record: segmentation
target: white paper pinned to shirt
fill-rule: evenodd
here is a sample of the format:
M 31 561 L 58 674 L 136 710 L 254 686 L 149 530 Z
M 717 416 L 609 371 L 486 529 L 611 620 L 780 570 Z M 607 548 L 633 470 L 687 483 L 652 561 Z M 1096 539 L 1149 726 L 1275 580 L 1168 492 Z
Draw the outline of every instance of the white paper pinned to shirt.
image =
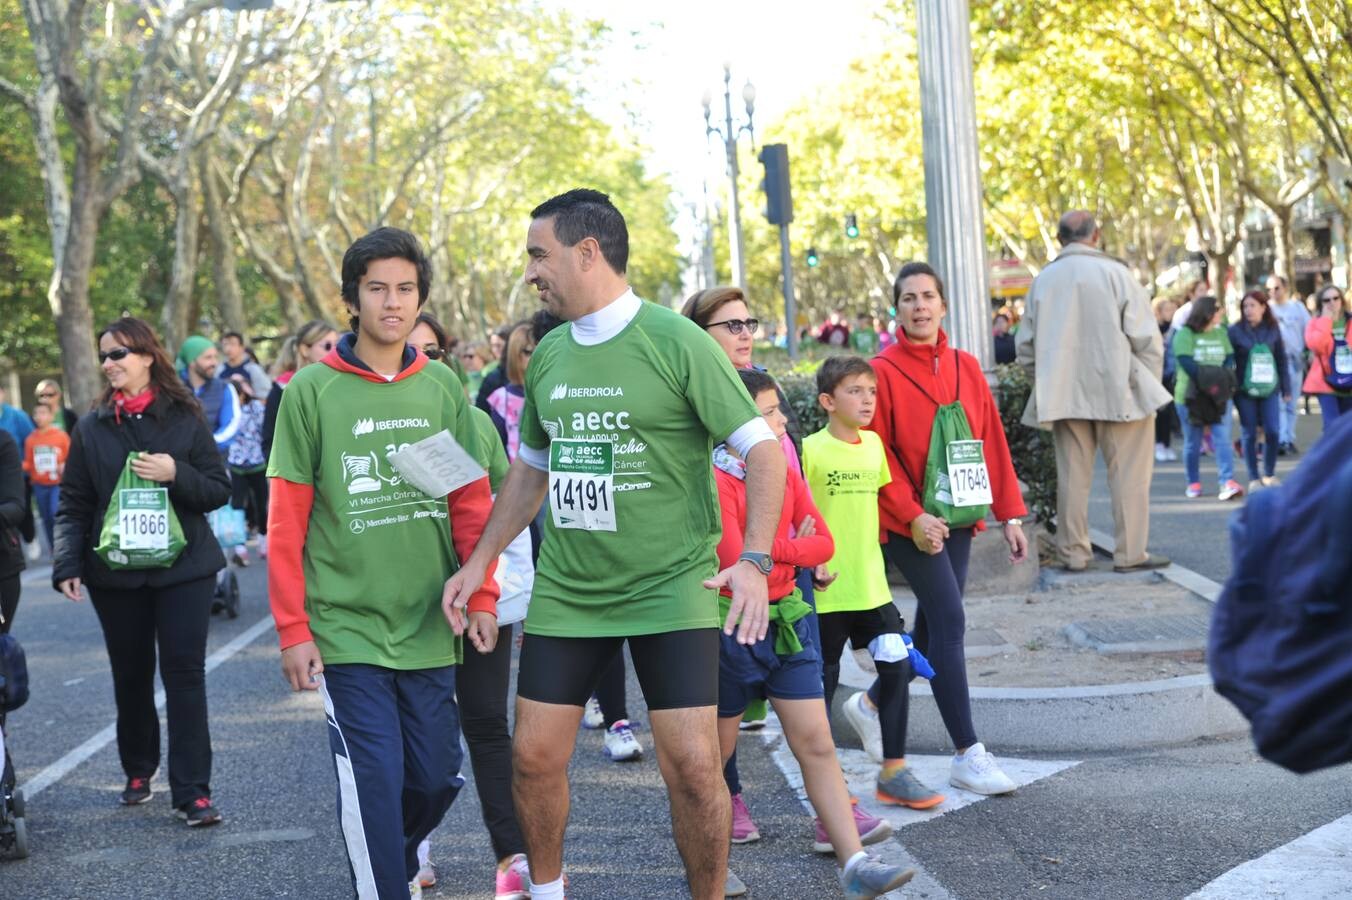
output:
M 388 455 L 389 461 L 405 480 L 432 498 L 442 498 L 460 488 L 486 476 L 485 471 L 471 455 L 464 450 L 446 429 L 436 434 Z

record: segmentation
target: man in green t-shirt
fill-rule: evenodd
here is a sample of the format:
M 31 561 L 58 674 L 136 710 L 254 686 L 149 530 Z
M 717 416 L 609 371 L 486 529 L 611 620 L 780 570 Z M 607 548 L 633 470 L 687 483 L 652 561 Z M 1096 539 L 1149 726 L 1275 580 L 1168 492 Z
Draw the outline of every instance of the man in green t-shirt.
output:
M 450 368 L 436 364 L 405 342 L 429 293 L 431 268 L 416 239 L 405 231 L 383 227 L 350 246 L 342 262 L 342 292 L 355 333 L 345 335 L 322 363 L 304 368 L 290 381 L 280 407 L 268 471 L 271 491 L 269 597 L 282 648 L 282 669 L 293 689 L 322 692 L 339 788 L 339 815 L 356 892 L 361 900 L 417 895 L 417 845 L 440 821 L 463 783 L 454 678 L 464 632 L 480 653 L 491 653 L 498 633 L 491 565 L 468 588 L 468 614 L 448 623 L 438 602 L 445 582 L 479 541 L 491 504 L 488 478 L 481 476 L 443 496 L 430 496 L 404 479 L 388 458 L 391 453 L 445 431 L 472 454 L 479 444 L 462 386 Z
M 625 280 L 629 238 L 623 217 L 604 194 L 576 189 L 547 201 L 532 212 L 525 279 L 552 313 L 569 322 L 540 340 L 527 371 L 520 446 L 478 547 L 447 585 L 444 602 L 450 615 L 464 606 L 492 559 L 530 521 L 548 496 L 549 508 L 520 664 L 514 757 L 514 793 L 530 859 L 533 900 L 562 897 L 562 842 L 569 808 L 567 768 L 578 723 L 600 675 L 626 640 L 651 714 L 654 739 L 670 798 L 674 831 L 694 899 L 722 898 L 732 817 L 717 742 L 718 589 L 727 584 L 735 595 L 723 631 L 751 644 L 765 636 L 768 622 L 766 575 L 785 482 L 785 462 L 776 440 L 716 343 L 694 323 L 667 309 L 638 300 Z M 718 573 L 716 550 L 722 523 L 710 461 L 714 441 L 728 441 L 748 463 L 748 516 L 743 561 Z

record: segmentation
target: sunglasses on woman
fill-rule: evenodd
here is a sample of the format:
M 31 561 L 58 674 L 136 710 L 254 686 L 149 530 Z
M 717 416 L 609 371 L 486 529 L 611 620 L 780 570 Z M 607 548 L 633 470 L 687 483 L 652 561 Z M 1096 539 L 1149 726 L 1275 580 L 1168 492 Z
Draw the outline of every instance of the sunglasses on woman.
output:
M 110 360 L 121 361 L 134 351 L 124 347 L 119 347 L 107 352 L 99 351 L 98 356 L 100 364 Z
M 439 347 L 434 345 L 423 347 L 422 349 L 425 355 L 430 359 L 435 361 L 440 360 L 447 355 L 445 351 Z
M 749 318 L 745 320 L 732 319 L 708 323 L 705 327 L 706 329 L 718 326 L 724 326 L 733 335 L 740 335 L 745 328 L 749 334 L 755 334 L 759 326 L 759 320 L 755 318 Z

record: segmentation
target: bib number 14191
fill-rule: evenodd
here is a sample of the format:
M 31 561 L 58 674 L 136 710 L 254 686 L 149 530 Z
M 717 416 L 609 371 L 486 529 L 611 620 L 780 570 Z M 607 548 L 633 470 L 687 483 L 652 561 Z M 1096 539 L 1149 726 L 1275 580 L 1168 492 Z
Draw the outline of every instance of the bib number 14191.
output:
M 579 529 L 594 531 L 616 531 L 613 476 L 613 443 L 563 439 L 552 441 L 550 448 L 549 496 L 553 523 L 556 528 Z

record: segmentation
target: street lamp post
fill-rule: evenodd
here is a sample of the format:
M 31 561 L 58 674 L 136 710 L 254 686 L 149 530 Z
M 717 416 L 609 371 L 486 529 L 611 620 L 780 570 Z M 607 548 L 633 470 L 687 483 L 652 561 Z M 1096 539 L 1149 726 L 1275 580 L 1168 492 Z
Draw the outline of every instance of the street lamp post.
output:
M 732 107 L 731 82 L 731 63 L 724 63 L 725 125 L 721 128 L 711 123 L 713 94 L 706 89 L 702 99 L 706 129 L 706 137 L 716 135 L 723 141 L 727 160 L 727 169 L 731 183 L 730 224 L 730 251 L 732 272 L 738 286 L 746 287 L 744 251 L 739 204 L 737 142 L 744 131 L 750 138 L 754 149 L 753 115 L 754 111 L 755 90 L 749 79 L 743 88 L 742 93 L 746 111 L 746 122 L 734 130 Z
M 974 355 L 987 373 L 993 369 L 993 346 L 989 324 L 989 302 L 971 50 L 969 0 L 917 0 L 917 19 L 929 260 L 946 281 L 950 298 L 948 333 L 954 345 Z

